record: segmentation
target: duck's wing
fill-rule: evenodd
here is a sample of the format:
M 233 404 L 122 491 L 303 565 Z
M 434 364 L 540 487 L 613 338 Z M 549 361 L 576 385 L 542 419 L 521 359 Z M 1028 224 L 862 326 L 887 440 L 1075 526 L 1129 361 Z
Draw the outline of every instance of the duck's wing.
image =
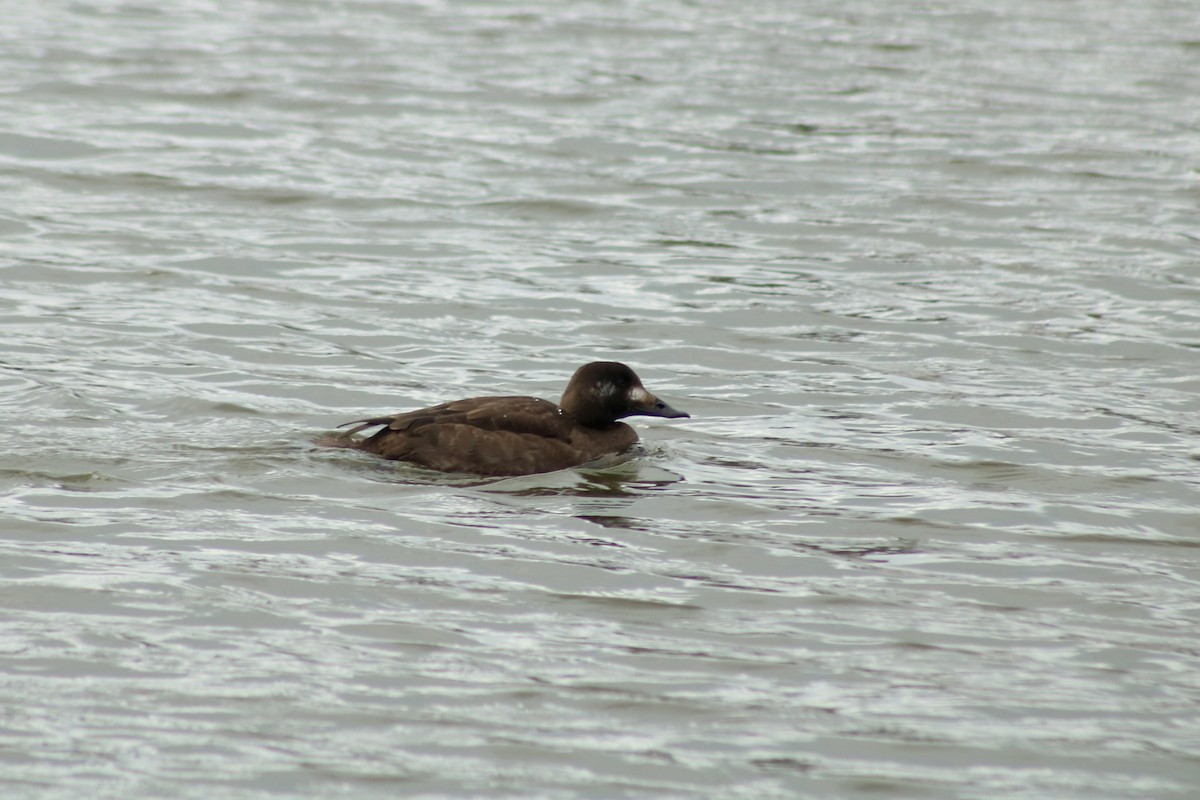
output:
M 406 461 L 446 472 L 460 472 L 491 476 L 532 474 L 566 468 L 586 461 L 592 454 L 572 443 L 573 419 L 562 414 L 554 403 L 534 398 L 514 397 L 485 397 L 457 401 L 393 416 L 368 419 L 352 423 L 351 433 L 378 426 L 382 429 L 365 439 L 353 441 L 349 446 L 390 459 Z
M 555 404 L 539 398 L 499 396 L 470 398 L 399 414 L 348 422 L 338 427 L 355 426 L 342 435 L 347 437 L 372 427 L 385 426 L 369 439 L 375 440 L 393 433 L 419 435 L 421 430 L 430 426 L 461 425 L 484 431 L 492 431 L 531 435 L 568 441 L 572 421 L 564 416 Z

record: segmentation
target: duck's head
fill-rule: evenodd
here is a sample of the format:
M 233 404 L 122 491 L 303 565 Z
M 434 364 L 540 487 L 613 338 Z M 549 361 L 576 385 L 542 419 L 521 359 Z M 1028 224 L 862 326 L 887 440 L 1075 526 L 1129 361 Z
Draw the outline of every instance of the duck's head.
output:
M 625 417 L 639 415 L 672 418 L 683 418 L 691 415 L 673 408 L 646 389 L 631 368 L 619 362 L 592 362 L 581 367 L 574 373 L 562 397 L 560 407 L 584 425 L 591 427 L 605 427 Z

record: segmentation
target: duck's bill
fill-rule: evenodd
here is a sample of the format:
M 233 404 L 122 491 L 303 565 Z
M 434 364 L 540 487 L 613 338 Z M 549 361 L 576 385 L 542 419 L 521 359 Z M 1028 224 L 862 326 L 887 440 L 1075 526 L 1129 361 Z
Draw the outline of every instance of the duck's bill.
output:
M 669 418 L 690 418 L 690 414 L 676 409 L 663 401 L 655 397 L 651 397 L 649 402 L 643 405 L 639 406 L 637 413 L 642 415 Z

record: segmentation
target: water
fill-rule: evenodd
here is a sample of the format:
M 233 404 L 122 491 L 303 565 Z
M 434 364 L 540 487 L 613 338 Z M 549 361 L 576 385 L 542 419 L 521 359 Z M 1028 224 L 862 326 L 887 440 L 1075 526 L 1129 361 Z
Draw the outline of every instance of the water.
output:
M 969 798 L 1192 798 L 1200 781 L 1198 418 L 1200 40 L 1191 3 L 751 3 L 255 1 L 240 3 L 13 3 L 0 18 L 0 395 L 5 423 L 0 471 L 0 773 L 6 797 Z M 639 421 L 645 452 L 620 467 L 484 482 L 439 478 L 310 442 L 343 421 L 486 392 L 557 396 L 574 367 L 593 358 L 620 358 L 693 420 Z

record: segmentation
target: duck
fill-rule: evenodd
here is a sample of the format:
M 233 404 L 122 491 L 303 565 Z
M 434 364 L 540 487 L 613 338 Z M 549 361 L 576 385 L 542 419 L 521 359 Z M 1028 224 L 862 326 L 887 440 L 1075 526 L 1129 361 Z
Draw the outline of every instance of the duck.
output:
M 647 390 L 631 367 L 616 361 L 594 361 L 576 369 L 558 403 L 530 396 L 491 396 L 466 398 L 403 413 L 351 421 L 338 427 L 350 429 L 323 443 L 352 449 L 446 473 L 464 473 L 487 477 L 519 476 L 563 470 L 626 452 L 639 440 L 634 428 L 619 420 L 633 416 L 690 418 L 688 413 L 675 409 Z M 376 433 L 357 439 L 355 434 L 378 427 Z

